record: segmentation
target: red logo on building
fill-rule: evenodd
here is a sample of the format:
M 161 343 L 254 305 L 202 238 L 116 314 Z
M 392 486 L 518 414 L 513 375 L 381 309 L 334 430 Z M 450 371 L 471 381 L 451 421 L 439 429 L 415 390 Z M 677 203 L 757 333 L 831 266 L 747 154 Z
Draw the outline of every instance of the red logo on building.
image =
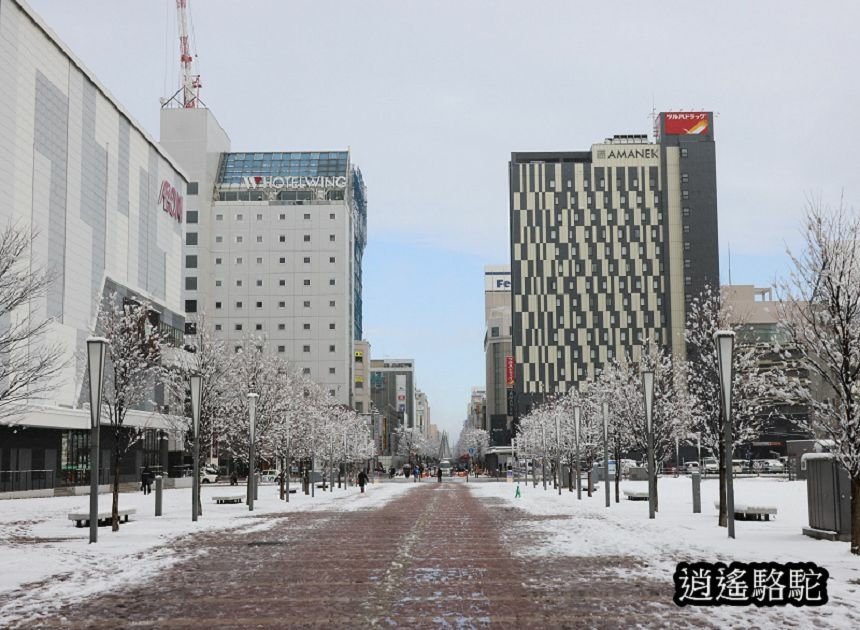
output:
M 513 387 L 515 380 L 515 365 L 513 356 L 506 356 L 506 386 L 509 388 Z
M 181 223 L 183 218 L 183 198 L 169 181 L 164 180 L 161 186 L 158 203 L 161 204 L 164 211 Z
M 708 133 L 709 129 L 709 112 L 667 112 L 662 114 L 664 121 L 664 130 L 666 135 L 699 135 Z

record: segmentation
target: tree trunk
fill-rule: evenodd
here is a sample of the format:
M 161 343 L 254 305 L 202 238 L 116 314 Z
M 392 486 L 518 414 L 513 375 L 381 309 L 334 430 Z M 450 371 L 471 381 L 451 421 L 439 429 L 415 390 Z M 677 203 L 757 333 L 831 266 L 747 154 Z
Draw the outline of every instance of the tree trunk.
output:
M 587 474 L 587 495 L 590 499 L 592 496 L 592 473 L 590 469 Z
M 114 437 L 115 441 L 113 449 L 113 468 L 112 491 L 112 531 L 117 532 L 119 528 L 118 499 L 119 487 L 120 456 L 119 449 L 119 438 L 115 435 Z
M 199 469 L 199 463 L 198 466 L 198 476 L 194 481 L 197 485 L 198 510 L 198 516 L 202 516 L 203 512 L 202 507 L 202 485 L 200 480 Z
M 851 497 L 852 501 L 851 508 L 851 519 L 852 523 L 851 532 L 851 554 L 860 555 L 860 475 L 853 477 L 851 481 Z
M 280 500 L 284 500 L 285 496 L 285 477 L 286 473 L 284 469 L 284 459 L 282 456 L 281 461 L 281 472 L 279 484 L 279 496 Z
M 615 446 L 615 460 L 616 464 L 615 479 L 615 502 L 619 503 L 620 501 L 620 447 L 618 442 L 616 439 Z
M 726 483 L 726 479 L 724 463 L 725 461 L 725 451 L 723 441 L 720 439 L 718 452 L 719 458 L 718 464 L 719 478 L 719 516 L 718 525 L 721 527 L 727 527 Z

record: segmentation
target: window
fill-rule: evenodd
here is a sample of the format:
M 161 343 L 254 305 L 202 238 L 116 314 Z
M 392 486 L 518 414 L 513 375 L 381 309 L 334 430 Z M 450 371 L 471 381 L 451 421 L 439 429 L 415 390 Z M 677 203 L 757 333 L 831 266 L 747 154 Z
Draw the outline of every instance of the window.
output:
M 197 210 L 193 211 L 186 211 L 186 224 L 197 224 L 199 219 L 199 214 Z
M 680 154 L 682 158 L 684 158 L 688 157 L 688 149 L 686 148 L 681 148 L 680 150 Z
M 215 286 L 217 287 L 221 287 L 222 285 L 222 280 L 218 279 L 219 280 L 215 280 Z
M 303 307 L 305 308 L 309 308 L 311 307 L 311 303 L 309 300 L 305 300 L 303 303 Z
M 285 264 L 286 262 L 286 261 L 285 257 L 280 257 L 279 259 L 279 263 L 281 264 Z
M 690 243 L 688 242 L 684 242 L 684 250 L 686 251 L 690 250 Z
M 690 229 L 690 226 L 688 225 L 684 225 L 683 228 L 683 232 L 685 233 L 689 233 Z
M 304 323 L 303 325 L 303 329 L 306 330 L 310 330 L 311 328 L 311 327 L 310 323 Z
M 197 289 L 197 277 L 185 277 L 185 290 L 196 291 Z
M 217 331 L 221 331 L 222 329 L 222 325 L 220 324 L 215 324 L 215 330 Z
M 223 221 L 223 214 L 216 214 L 216 221 Z
M 500 335 L 500 331 L 499 327 L 492 327 L 491 330 L 491 337 L 499 337 Z
M 329 370 L 329 374 L 334 375 L 336 372 L 336 368 L 332 367 L 330 367 Z
M 239 279 L 237 280 L 236 281 L 236 286 L 238 287 L 242 287 L 243 283 L 243 280 Z
M 302 369 L 302 373 L 306 375 L 309 375 L 311 372 L 310 368 L 306 367 Z
M 336 303 L 334 300 L 330 300 L 329 303 L 329 307 L 335 307 Z
M 242 351 L 242 347 L 241 345 L 238 345 L 234 346 L 234 353 L 238 354 L 239 353 Z
M 330 216 L 330 220 L 335 220 L 336 216 L 336 214 L 334 213 L 330 213 L 329 218 Z
M 682 199 L 686 200 L 689 199 L 689 191 L 687 190 L 682 190 Z
M 243 308 L 243 302 L 241 301 L 237 301 L 235 302 L 235 306 L 238 310 L 239 309 Z
M 279 242 L 284 243 L 285 243 L 286 238 L 285 235 L 280 235 L 279 238 Z
M 689 175 L 686 173 L 682 173 L 681 176 L 681 182 L 684 183 L 688 183 L 689 181 Z
M 685 259 L 684 262 L 684 267 L 686 268 L 690 268 L 691 266 L 691 260 L 689 259 Z
M 237 213 L 235 217 L 236 220 L 238 221 L 242 221 L 243 219 L 243 214 L 241 213 Z
M 336 281 L 335 280 L 334 278 L 333 278 L 329 280 L 329 282 L 330 286 L 334 286 Z
M 219 235 L 216 235 L 215 240 L 216 243 L 222 243 L 223 241 L 223 236 Z
M 311 241 L 311 237 L 309 234 L 305 234 L 303 237 L 303 241 L 305 242 L 309 242 Z
M 264 330 L 263 329 L 263 327 L 262 323 L 256 323 L 255 326 L 255 330 L 260 331 Z
M 330 234 L 330 242 L 334 242 L 336 239 L 335 235 L 334 234 Z
M 306 286 L 311 286 L 311 282 L 310 279 L 304 279 L 303 281 L 303 285 Z
M 330 257 L 329 260 L 330 263 L 334 264 L 336 261 L 335 257 Z
M 330 323 L 329 325 L 329 329 L 331 330 L 335 330 L 335 323 Z
M 308 264 L 311 262 L 311 258 L 309 257 L 304 257 L 303 259 L 303 263 Z
M 256 260 L 256 264 L 261 265 L 259 264 L 263 264 L 263 258 L 261 257 L 257 257 Z
M 263 307 L 263 302 L 261 301 L 256 301 L 256 309 L 257 307 L 259 309 Z
M 241 235 L 237 235 L 235 238 L 235 242 L 238 243 L 243 243 L 243 236 Z
M 197 313 L 197 300 L 185 300 L 185 313 Z
M 329 345 L 329 352 L 335 352 L 336 350 L 336 346 L 334 345 Z
M 285 330 L 285 324 L 283 323 L 279 323 L 278 326 L 278 330 L 282 330 L 281 331 Z
M 239 265 L 243 264 L 243 257 L 236 257 L 235 262 L 238 266 Z
M 285 286 L 285 279 L 280 279 L 279 282 L 279 286 Z
M 188 182 L 187 187 L 187 194 L 192 196 L 197 195 L 199 190 L 199 186 L 198 182 Z
M 261 213 L 257 213 L 256 218 L 257 221 L 262 221 L 263 219 L 263 214 Z M 262 241 L 257 241 L 260 242 Z
M 310 220 L 311 218 L 311 217 L 310 213 L 305 213 L 303 216 L 304 220 Z
M 689 217 L 691 212 L 689 207 L 684 207 L 682 210 L 683 216 L 685 217 Z
M 263 243 L 263 236 L 261 235 L 257 235 L 256 238 L 256 242 L 259 243 Z
M 684 281 L 687 286 L 691 285 L 691 277 L 686 275 Z
M 262 287 L 263 285 L 263 280 L 261 279 L 257 279 L 256 282 L 256 286 L 258 287 Z
M 304 345 L 303 348 L 303 352 L 305 353 L 309 353 L 310 351 L 310 345 Z
M 278 353 L 285 353 L 285 346 L 283 345 L 279 345 L 278 348 Z
M 220 310 L 222 307 L 222 302 L 216 300 L 215 305 L 216 310 Z
M 185 262 L 185 268 L 197 268 L 197 255 L 186 255 Z M 216 264 L 220 264 L 217 261 Z
M 282 309 L 285 308 L 285 301 L 279 301 L 278 306 L 278 307 Z

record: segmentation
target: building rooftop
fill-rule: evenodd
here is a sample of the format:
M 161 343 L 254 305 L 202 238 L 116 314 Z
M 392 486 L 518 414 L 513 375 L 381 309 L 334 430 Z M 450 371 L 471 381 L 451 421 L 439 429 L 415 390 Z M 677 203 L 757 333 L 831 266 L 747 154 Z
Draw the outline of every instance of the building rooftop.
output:
M 217 184 L 241 184 L 243 177 L 252 176 L 275 177 L 335 177 L 348 175 L 349 159 L 349 151 L 337 151 L 333 152 L 295 152 L 227 153 L 223 155 L 217 180 Z

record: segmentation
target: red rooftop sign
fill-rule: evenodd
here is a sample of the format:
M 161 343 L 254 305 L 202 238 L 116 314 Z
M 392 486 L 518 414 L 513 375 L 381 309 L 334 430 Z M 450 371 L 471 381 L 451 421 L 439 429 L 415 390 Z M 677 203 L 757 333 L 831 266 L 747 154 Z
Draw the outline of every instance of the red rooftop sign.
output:
M 663 113 L 664 121 L 664 131 L 666 135 L 699 135 L 708 133 L 709 129 L 709 112 L 667 112 Z

